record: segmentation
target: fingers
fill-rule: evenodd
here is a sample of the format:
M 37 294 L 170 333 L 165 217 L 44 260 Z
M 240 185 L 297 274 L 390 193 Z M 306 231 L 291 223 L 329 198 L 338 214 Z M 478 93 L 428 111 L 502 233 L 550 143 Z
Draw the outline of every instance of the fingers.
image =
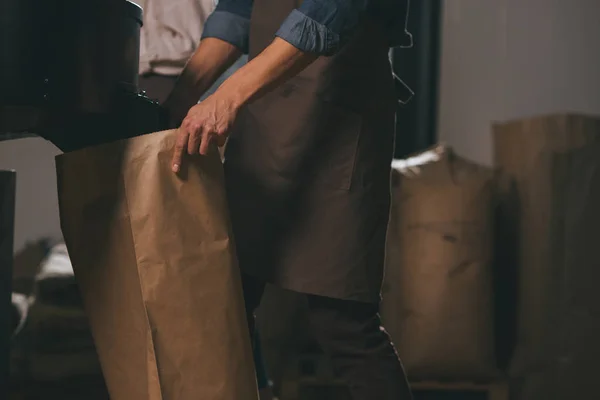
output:
M 202 130 L 200 127 L 194 127 L 191 129 L 187 129 L 190 133 L 188 140 L 187 150 L 189 155 L 199 154 L 198 153 L 201 142 Z
M 209 151 L 210 143 L 215 142 L 217 146 L 221 147 L 224 146 L 227 140 L 227 136 L 224 132 L 226 131 L 221 131 L 217 128 L 218 129 L 206 129 L 203 131 L 201 143 L 199 151 L 200 155 L 207 155 Z
M 198 127 L 193 127 L 187 130 L 190 132 L 188 139 L 188 144 L 187 151 L 189 155 L 193 155 L 197 154 L 204 155 L 208 154 L 209 145 L 213 138 L 214 133 L 211 129 L 204 126 L 200 126 Z
M 209 152 L 211 142 L 215 142 L 219 146 L 223 146 L 226 141 L 226 130 L 208 126 L 197 119 L 188 115 L 179 128 L 177 134 L 177 139 L 173 155 L 172 164 L 172 170 L 176 173 L 180 172 L 186 151 L 190 155 L 198 154 L 206 156 Z
M 208 153 L 210 143 L 214 135 L 212 131 L 208 129 L 204 129 L 202 135 L 202 137 L 199 152 L 200 155 L 207 155 Z
M 180 171 L 183 159 L 184 152 L 185 152 L 188 146 L 188 142 L 189 134 L 185 128 L 180 127 L 177 132 L 177 138 L 174 150 L 172 161 L 172 171 L 176 173 Z
M 210 144 L 213 138 L 214 134 L 210 129 L 195 128 L 191 129 L 185 123 L 177 130 L 177 138 L 172 159 L 172 171 L 179 174 L 185 153 L 192 154 L 208 155 Z

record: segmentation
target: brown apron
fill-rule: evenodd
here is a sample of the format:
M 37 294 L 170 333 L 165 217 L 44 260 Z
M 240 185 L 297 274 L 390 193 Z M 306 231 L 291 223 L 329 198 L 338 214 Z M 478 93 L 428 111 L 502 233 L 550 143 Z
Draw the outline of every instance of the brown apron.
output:
M 241 267 L 244 272 L 293 291 L 336 298 L 368 302 L 379 301 L 383 270 L 385 241 L 390 202 L 390 167 L 393 151 L 395 104 L 392 75 L 388 57 L 388 42 L 375 23 L 365 20 L 351 42 L 333 57 L 321 57 L 299 75 L 244 109 L 228 143 L 225 163 L 229 200 Z M 300 0 L 254 0 L 250 33 L 250 59 L 255 56 L 271 43 L 278 28 L 293 9 L 299 6 Z

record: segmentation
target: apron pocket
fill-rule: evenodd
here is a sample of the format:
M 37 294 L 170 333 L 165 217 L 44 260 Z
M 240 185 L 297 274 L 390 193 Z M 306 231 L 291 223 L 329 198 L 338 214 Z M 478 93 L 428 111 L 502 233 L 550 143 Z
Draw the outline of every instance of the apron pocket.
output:
M 230 138 L 231 153 L 236 153 L 238 158 L 246 165 L 264 171 L 268 176 L 264 178 L 272 184 L 278 185 L 284 182 L 315 187 L 347 191 L 351 187 L 358 145 L 363 123 L 362 116 L 334 102 L 321 98 L 308 88 L 300 84 L 288 83 L 249 106 L 244 117 L 244 121 Z
M 350 190 L 355 167 L 355 163 L 363 121 L 361 115 L 340 106 L 330 101 L 319 99 L 320 104 L 314 134 L 314 149 L 307 155 L 314 184 L 318 186 L 327 187 L 338 190 Z

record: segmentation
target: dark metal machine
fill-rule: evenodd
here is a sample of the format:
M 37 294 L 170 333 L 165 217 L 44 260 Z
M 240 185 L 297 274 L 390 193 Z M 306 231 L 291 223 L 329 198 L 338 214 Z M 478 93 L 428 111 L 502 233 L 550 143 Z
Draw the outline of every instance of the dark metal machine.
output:
M 145 96 L 138 88 L 139 41 L 142 22 L 142 9 L 133 2 L 124 0 L 0 0 L 0 141 L 34 135 L 42 136 L 64 151 L 68 151 L 161 130 L 165 127 L 166 119 L 158 104 Z M 15 174 L 0 170 L 0 399 L 7 399 L 8 357 L 9 335 L 8 329 L 13 231 Z
M 13 138 L 34 133 L 49 140 L 62 150 L 67 151 L 100 143 L 160 130 L 164 121 L 159 105 L 146 97 L 138 88 L 139 42 L 142 23 L 142 8 L 129 0 L 1 0 L 0 5 L 0 137 Z
M 15 196 L 15 175 L 14 171 L 0 171 L 0 399 L 8 399 L 6 391 L 9 381 L 9 346 L 11 334 L 10 324 L 11 308 L 11 291 L 12 269 L 14 216 Z

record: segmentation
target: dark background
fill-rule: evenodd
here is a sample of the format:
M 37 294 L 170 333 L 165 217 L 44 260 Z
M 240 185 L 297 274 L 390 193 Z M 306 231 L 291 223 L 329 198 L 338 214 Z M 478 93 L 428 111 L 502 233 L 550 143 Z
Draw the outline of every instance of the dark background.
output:
M 392 61 L 394 73 L 411 88 L 415 94 L 406 105 L 398 103 L 395 157 L 402 158 L 410 154 L 424 149 L 436 143 L 437 111 L 439 76 L 440 41 L 442 5 L 440 0 L 412 0 L 409 4 L 409 9 L 407 29 L 413 36 L 413 46 L 409 48 L 395 48 L 392 53 Z M 401 89 L 398 94 L 400 98 L 404 98 L 407 93 Z

